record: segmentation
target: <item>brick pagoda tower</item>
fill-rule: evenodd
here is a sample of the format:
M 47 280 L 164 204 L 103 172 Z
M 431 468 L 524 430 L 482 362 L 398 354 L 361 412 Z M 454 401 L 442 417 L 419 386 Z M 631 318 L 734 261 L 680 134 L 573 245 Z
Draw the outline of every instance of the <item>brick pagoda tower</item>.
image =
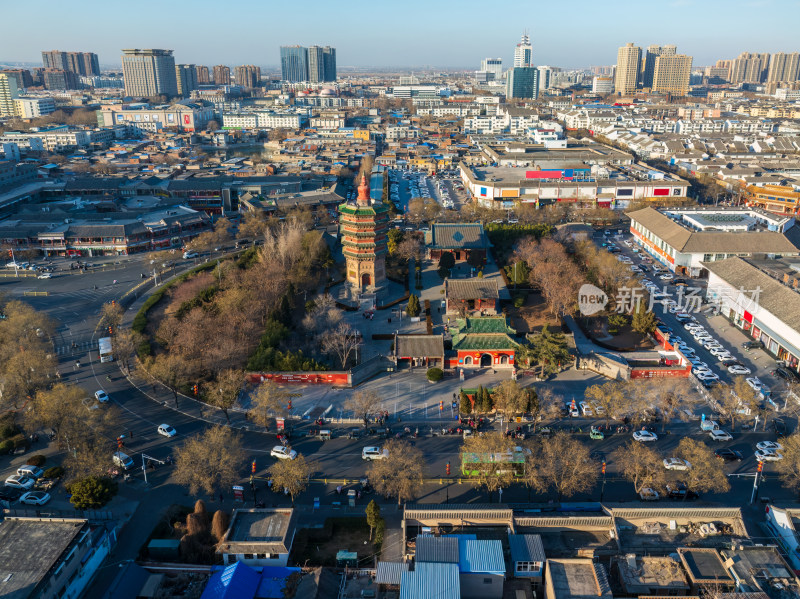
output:
M 380 293 L 384 286 L 386 277 L 385 258 L 387 251 L 388 207 L 381 202 L 372 203 L 370 196 L 370 188 L 365 175 L 362 175 L 356 202 L 344 203 L 339 206 L 340 228 L 342 239 L 343 253 L 346 259 L 346 278 L 348 283 L 357 294 L 366 293 Z

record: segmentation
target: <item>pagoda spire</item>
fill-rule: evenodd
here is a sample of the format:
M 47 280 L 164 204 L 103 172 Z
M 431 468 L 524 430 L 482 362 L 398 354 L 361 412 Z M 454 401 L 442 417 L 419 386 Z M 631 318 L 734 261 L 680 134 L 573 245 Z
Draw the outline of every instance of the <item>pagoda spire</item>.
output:
M 370 188 L 366 178 L 366 174 L 363 172 L 361 182 L 358 188 L 357 204 L 366 206 L 370 204 Z

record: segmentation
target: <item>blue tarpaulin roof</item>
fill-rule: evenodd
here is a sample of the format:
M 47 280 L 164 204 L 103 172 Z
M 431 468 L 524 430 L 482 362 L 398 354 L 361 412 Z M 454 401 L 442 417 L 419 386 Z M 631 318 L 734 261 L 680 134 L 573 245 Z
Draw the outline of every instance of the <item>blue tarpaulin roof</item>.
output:
M 252 599 L 259 587 L 261 576 L 252 568 L 241 562 L 238 562 L 212 574 L 210 579 L 200 599 Z
M 260 599 L 283 599 L 287 579 L 291 574 L 302 571 L 300 568 L 296 568 L 273 566 L 264 566 L 262 570 L 260 583 L 258 587 L 256 596 Z

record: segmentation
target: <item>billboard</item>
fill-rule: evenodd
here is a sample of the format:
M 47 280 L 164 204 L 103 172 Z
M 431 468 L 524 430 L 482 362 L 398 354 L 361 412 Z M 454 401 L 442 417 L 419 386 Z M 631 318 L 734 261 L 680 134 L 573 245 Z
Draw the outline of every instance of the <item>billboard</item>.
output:
M 655 188 L 653 192 L 654 197 L 655 196 L 666 196 L 670 195 L 670 190 L 667 188 Z

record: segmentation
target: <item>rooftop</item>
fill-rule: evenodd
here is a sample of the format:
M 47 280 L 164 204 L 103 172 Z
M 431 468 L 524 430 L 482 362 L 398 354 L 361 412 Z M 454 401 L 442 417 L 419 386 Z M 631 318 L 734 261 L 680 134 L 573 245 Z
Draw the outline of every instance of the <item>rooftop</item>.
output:
M 395 354 L 398 358 L 417 357 L 435 357 L 444 355 L 444 344 L 443 335 L 396 335 L 395 340 Z
M 236 509 L 229 527 L 219 547 L 220 551 L 224 553 L 289 553 L 294 530 L 294 510 L 282 508 L 264 508 L 260 509 Z
M 447 299 L 454 300 L 485 299 L 497 299 L 499 296 L 498 284 L 496 279 L 483 279 L 479 278 L 467 279 L 448 279 L 445 279 L 445 295 Z
M 718 553 L 715 549 L 707 548 L 678 548 L 678 554 L 693 584 L 733 584 L 733 579 L 727 571 Z
M 6 518 L 0 522 L 0 595 L 5 599 L 21 599 L 30 597 L 34 589 L 57 563 L 63 554 L 88 525 L 85 519 L 42 519 Z
M 552 590 L 554 599 L 575 599 L 606 598 L 610 599 L 612 595 L 603 566 L 588 559 L 548 559 L 546 563 L 546 576 L 547 584 Z
M 613 559 L 613 567 L 618 574 L 621 585 L 627 593 L 636 594 L 655 592 L 672 593 L 679 591 L 689 591 L 689 586 L 686 582 L 684 570 L 681 564 L 671 557 L 637 556 L 631 554 Z

